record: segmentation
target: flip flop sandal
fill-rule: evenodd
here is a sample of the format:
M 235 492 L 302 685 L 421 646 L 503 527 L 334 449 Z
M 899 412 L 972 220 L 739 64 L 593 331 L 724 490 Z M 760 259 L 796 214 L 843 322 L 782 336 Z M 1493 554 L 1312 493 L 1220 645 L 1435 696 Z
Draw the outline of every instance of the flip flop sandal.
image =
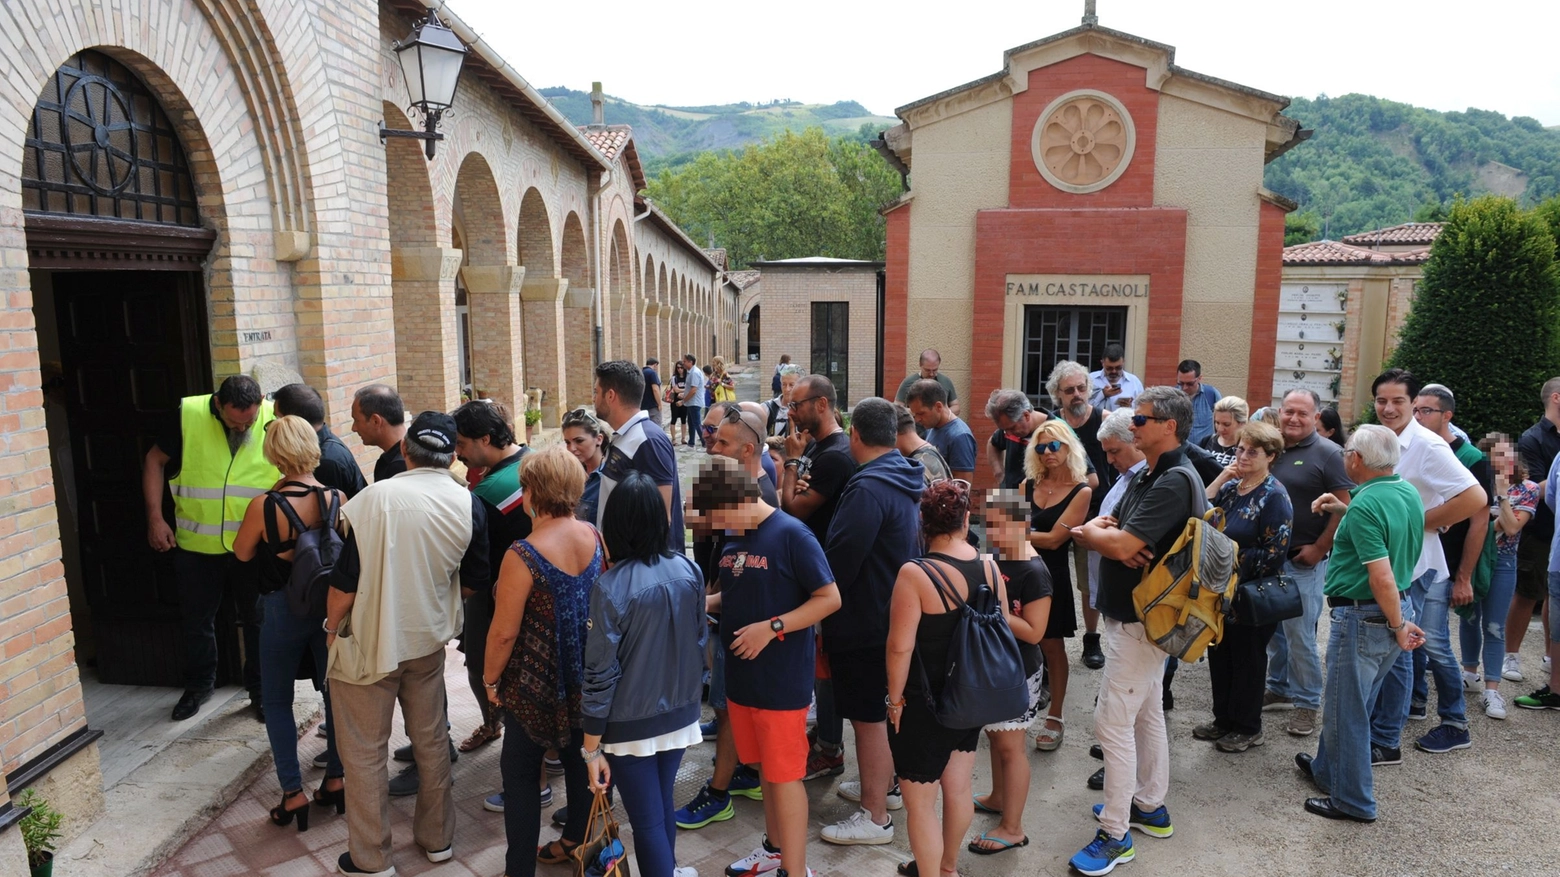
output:
M 994 855 L 1020 847 L 1027 846 L 1030 839 L 1026 836 L 1016 842 L 1009 842 L 999 838 L 991 837 L 988 832 L 980 835 L 976 840 L 969 843 L 966 848 L 971 852 L 980 855 Z M 998 848 L 989 848 L 978 845 L 981 840 L 999 844 Z
M 1045 752 L 1053 751 L 1059 748 L 1064 738 L 1065 728 L 1065 722 L 1061 717 L 1047 716 L 1043 721 L 1041 730 L 1036 738 L 1036 749 Z M 1044 726 L 1044 722 L 1054 722 L 1062 727 L 1052 728 Z
M 502 737 L 502 727 L 497 725 L 491 727 L 484 725 L 474 730 L 472 734 L 460 743 L 458 748 L 460 752 L 470 752 Z
M 902 862 L 897 865 L 896 872 L 903 877 L 919 877 L 917 862 L 913 861 Z
M 1002 810 L 990 807 L 981 802 L 977 794 L 972 796 L 975 809 L 980 812 L 1000 815 Z
M 539 848 L 537 854 L 537 861 L 544 864 L 563 864 L 571 861 L 570 854 L 581 844 L 571 843 L 561 837 Z

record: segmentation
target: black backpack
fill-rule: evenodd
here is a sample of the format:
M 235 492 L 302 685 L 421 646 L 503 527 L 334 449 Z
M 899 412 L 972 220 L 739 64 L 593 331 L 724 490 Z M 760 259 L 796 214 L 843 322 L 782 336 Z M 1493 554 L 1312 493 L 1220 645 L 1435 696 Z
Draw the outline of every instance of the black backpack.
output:
M 326 610 L 326 601 L 331 575 L 343 549 L 344 541 L 337 528 L 340 510 L 340 500 L 336 491 L 320 487 L 306 487 L 308 491 L 316 496 L 321 511 L 321 522 L 313 528 L 306 527 L 283 493 L 274 490 L 267 493 L 268 500 L 282 511 L 288 520 L 295 535 L 291 573 L 285 588 L 288 607 L 294 615 L 301 618 L 322 617 Z M 281 542 L 273 515 L 266 514 L 267 539 L 274 545 Z
M 1001 609 L 994 589 L 985 581 L 971 588 L 969 600 L 962 600 L 938 566 L 918 558 L 915 563 L 926 573 L 936 588 L 946 610 L 960 613 L 949 646 L 947 671 L 941 696 L 934 700 L 924 664 L 920 662 L 923 688 L 928 705 L 940 725 L 953 729 L 972 729 L 1017 718 L 1028 709 L 1028 686 L 1017 641 Z

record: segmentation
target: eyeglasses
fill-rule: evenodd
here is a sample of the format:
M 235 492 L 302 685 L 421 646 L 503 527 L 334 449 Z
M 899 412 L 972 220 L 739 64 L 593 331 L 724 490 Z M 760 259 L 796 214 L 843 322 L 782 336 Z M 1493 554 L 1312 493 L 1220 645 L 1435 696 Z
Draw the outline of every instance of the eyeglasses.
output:
M 1134 414 L 1131 419 L 1132 425 L 1138 427 L 1144 427 L 1149 421 L 1162 422 L 1172 420 L 1172 418 L 1168 418 L 1149 415 Z
M 1037 443 L 1034 447 L 1034 452 L 1038 455 L 1047 452 L 1058 452 L 1067 446 L 1062 442 L 1054 440 L 1044 443 Z
M 795 410 L 805 403 L 826 397 L 819 395 L 814 396 L 805 398 L 800 400 L 796 400 L 786 403 L 787 410 Z
M 1446 413 L 1442 409 L 1426 407 L 1417 407 L 1412 409 L 1412 413 L 1416 416 L 1428 416 L 1434 414 Z

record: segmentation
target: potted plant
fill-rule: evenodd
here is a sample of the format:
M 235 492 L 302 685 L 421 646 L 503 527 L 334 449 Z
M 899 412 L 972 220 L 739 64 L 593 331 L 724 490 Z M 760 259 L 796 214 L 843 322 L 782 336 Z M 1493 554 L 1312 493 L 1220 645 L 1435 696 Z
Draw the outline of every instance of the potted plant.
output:
M 541 423 L 543 415 L 539 408 L 528 408 L 525 412 L 524 417 L 526 425 L 528 429 L 535 429 L 537 425 Z
M 27 854 L 32 877 L 51 877 L 55 843 L 61 836 L 60 828 L 63 816 L 32 789 L 28 789 L 15 799 L 14 805 L 31 811 L 20 820 L 19 824 Z

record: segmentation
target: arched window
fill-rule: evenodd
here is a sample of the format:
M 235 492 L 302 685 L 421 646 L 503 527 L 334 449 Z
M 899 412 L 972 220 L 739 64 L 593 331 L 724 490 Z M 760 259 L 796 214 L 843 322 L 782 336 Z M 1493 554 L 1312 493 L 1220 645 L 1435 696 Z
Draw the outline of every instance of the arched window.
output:
M 55 72 L 39 97 L 26 138 L 22 182 L 24 210 L 46 213 L 133 220 L 185 226 L 200 226 L 196 196 L 184 152 L 171 123 L 155 97 L 132 71 L 106 55 L 88 50 L 75 55 Z

